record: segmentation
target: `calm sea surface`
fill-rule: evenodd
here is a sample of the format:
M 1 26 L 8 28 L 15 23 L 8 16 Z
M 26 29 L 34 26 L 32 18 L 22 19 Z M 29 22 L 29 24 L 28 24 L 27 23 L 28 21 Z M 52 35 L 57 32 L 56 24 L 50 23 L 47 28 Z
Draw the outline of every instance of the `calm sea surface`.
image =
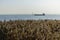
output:
M 42 20 L 46 19 L 50 19 L 55 20 L 53 19 L 60 20 L 60 15 L 47 15 L 47 14 L 44 16 L 35 16 L 31 14 L 28 15 L 0 15 L 0 21 L 7 20 L 7 21 L 10 20 L 35 20 L 44 19 Z

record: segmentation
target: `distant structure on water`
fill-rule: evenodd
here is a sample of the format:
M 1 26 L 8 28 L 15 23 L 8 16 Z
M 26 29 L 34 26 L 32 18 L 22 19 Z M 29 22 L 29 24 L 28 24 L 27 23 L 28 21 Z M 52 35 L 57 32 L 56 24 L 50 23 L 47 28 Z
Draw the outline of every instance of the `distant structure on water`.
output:
M 45 13 L 41 14 L 34 14 L 34 16 L 45 16 Z

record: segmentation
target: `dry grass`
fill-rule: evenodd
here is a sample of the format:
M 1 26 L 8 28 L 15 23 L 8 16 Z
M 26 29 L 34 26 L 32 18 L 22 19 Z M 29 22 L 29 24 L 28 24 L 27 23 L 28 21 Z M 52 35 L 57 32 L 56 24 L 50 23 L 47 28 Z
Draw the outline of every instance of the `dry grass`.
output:
M 19 20 L 13 21 L 9 20 L 11 21 L 3 21 L 5 22 L 0 21 L 0 33 L 1 37 L 0 35 L 0 40 L 60 40 L 60 20 Z

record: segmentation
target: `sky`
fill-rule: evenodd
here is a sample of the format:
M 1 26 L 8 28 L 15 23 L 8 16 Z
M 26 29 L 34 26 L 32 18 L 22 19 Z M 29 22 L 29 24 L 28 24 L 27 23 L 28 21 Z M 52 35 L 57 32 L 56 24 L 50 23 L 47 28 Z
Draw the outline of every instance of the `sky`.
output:
M 60 0 L 0 0 L 0 14 L 35 14 L 38 13 L 36 14 L 40 13 L 53 14 L 60 14 Z

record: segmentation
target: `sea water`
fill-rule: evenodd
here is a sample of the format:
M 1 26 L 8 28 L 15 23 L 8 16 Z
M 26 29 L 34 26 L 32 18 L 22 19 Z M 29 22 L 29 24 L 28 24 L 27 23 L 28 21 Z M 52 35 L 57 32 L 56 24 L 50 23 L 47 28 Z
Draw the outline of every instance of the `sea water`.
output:
M 56 20 L 54 19 L 59 20 L 60 20 L 60 15 L 49 15 L 47 14 L 43 16 L 35 16 L 32 14 L 23 14 L 19 15 L 0 15 L 0 21 L 7 20 L 38 20 L 42 19 L 41 20 L 47 19 Z

